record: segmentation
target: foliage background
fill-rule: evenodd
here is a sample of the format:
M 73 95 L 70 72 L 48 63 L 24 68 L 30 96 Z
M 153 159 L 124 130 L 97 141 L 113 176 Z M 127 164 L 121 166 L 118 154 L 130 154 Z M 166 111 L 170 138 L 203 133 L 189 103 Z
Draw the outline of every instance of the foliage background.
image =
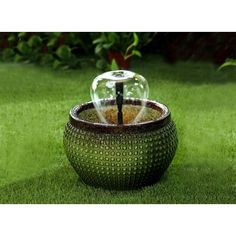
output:
M 40 65 L 47 66 L 57 69 L 78 69 L 85 63 L 90 63 L 95 66 L 98 56 L 96 52 L 96 45 L 93 44 L 93 40 L 97 39 L 103 33 L 95 32 L 49 32 L 45 33 L 35 32 L 26 32 L 15 33 L 0 33 L 0 60 L 6 62 L 13 62 L 11 61 L 26 63 L 32 62 Z M 138 32 L 140 44 L 138 48 L 142 54 L 157 54 L 161 56 L 169 63 L 174 63 L 181 60 L 211 61 L 218 65 L 222 64 L 227 58 L 236 58 L 236 33 L 219 33 L 215 32 L 209 33 L 193 33 L 189 32 L 183 33 L 172 33 L 164 32 L 156 33 Z M 125 38 L 128 32 L 118 32 L 119 39 Z M 118 47 L 118 51 L 122 51 L 121 47 Z M 108 60 L 107 55 L 105 55 L 105 59 Z M 149 39 L 150 43 L 145 44 Z

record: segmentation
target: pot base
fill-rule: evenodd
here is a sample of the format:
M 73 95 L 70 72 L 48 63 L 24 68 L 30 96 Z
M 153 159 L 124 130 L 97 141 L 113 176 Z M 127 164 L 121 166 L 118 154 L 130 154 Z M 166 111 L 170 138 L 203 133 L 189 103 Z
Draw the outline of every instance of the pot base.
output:
M 155 120 L 141 123 L 124 125 L 119 126 L 113 124 L 93 123 L 87 115 L 91 114 L 87 111 L 94 109 L 92 102 L 73 108 L 70 113 L 70 120 L 65 127 L 64 138 L 64 146 L 69 161 L 84 183 L 96 187 L 114 190 L 125 190 L 136 189 L 153 184 L 158 181 L 170 164 L 175 154 L 178 142 L 176 128 L 174 122 L 170 119 L 170 114 L 167 107 L 159 103 L 148 101 L 145 106 L 158 112 L 162 115 Z M 131 104 L 138 106 L 142 102 L 138 100 L 124 100 L 124 105 Z M 109 106 L 114 101 L 109 101 Z
M 177 145 L 177 135 L 174 123 L 172 121 L 168 124 L 160 129 L 144 133 L 131 132 L 122 134 L 112 134 L 96 133 L 89 131 L 79 130 L 68 123 L 65 130 L 64 144 L 68 159 L 76 171 L 86 184 L 101 188 L 122 190 L 135 189 L 153 184 L 157 181 L 167 168 L 173 159 Z

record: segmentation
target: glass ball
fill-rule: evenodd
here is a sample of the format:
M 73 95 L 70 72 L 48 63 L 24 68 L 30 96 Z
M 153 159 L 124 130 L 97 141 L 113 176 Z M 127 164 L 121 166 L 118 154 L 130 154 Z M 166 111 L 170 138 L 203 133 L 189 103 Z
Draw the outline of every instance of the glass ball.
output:
M 110 123 L 109 122 L 104 113 L 104 101 L 112 100 L 115 107 L 119 100 L 117 100 L 118 97 L 125 100 L 130 99 L 139 99 L 142 103 L 142 107 L 145 107 L 146 101 L 148 97 L 149 93 L 149 88 L 147 80 L 142 76 L 133 72 L 125 70 L 118 70 L 106 72 L 98 76 L 93 80 L 90 91 L 91 98 L 98 115 L 100 122 L 105 123 Z M 140 116 L 144 109 L 140 109 L 140 110 L 137 114 L 129 123 L 137 123 Z

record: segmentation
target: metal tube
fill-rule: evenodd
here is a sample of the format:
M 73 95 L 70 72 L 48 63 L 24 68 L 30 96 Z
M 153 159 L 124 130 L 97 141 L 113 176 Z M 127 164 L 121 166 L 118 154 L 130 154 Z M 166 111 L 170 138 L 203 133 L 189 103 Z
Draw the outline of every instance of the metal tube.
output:
M 116 99 L 118 111 L 117 116 L 117 121 L 118 125 L 122 125 L 123 123 L 123 114 L 122 110 L 123 100 L 123 88 L 124 90 L 123 82 L 117 82 L 115 86 L 116 86 Z

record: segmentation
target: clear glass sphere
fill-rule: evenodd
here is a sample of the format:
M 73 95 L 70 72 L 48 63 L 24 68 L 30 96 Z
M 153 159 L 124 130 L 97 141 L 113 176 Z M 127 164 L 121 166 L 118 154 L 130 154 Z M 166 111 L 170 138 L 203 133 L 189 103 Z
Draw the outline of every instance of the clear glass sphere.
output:
M 92 101 L 97 112 L 100 120 L 103 123 L 109 123 L 105 115 L 104 110 L 107 107 L 104 107 L 104 101 L 109 100 L 114 100 L 114 105 L 117 105 L 117 96 L 121 96 L 123 100 L 124 99 L 140 99 L 142 102 L 142 107 L 144 107 L 149 94 L 149 87 L 146 79 L 142 76 L 133 72 L 125 70 L 118 70 L 114 71 L 110 71 L 102 74 L 98 76 L 93 80 L 90 92 Z M 140 109 L 136 116 L 129 123 L 137 123 L 139 118 L 144 110 Z

